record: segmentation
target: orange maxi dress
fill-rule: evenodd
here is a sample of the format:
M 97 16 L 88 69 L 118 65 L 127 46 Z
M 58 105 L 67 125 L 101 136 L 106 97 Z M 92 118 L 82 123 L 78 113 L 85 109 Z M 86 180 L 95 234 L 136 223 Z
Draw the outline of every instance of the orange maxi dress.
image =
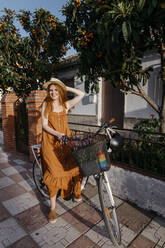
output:
M 69 196 L 74 189 L 74 196 L 78 199 L 81 195 L 81 184 L 82 178 L 78 167 L 71 153 L 69 145 L 63 144 L 54 136 L 43 130 L 42 141 L 42 147 L 41 145 L 42 153 L 41 160 L 42 164 L 43 176 L 44 182 L 48 189 L 51 198 L 56 195 L 59 189 L 61 189 L 61 197 L 64 198 Z M 68 125 L 68 121 L 66 111 L 63 107 L 63 111 L 58 113 L 56 112 L 50 112 L 48 116 L 48 125 L 55 130 L 61 132 L 70 137 L 71 137 L 71 132 Z

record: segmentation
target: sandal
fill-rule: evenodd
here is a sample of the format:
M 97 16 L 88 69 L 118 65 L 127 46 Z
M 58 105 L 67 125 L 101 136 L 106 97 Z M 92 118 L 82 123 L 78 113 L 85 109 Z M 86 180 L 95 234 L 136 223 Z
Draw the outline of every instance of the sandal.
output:
M 49 222 L 49 223 L 54 224 L 56 221 L 56 210 L 55 209 L 50 211 L 48 216 Z
M 74 201 L 78 203 L 82 201 L 82 197 L 76 198 L 74 196 Z

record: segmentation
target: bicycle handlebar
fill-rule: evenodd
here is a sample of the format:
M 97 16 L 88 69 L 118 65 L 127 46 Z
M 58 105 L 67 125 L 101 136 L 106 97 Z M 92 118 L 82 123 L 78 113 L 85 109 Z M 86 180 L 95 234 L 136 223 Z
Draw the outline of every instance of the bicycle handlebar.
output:
M 87 137 L 88 138 L 83 138 L 75 137 L 77 138 L 68 137 L 67 135 L 63 135 L 65 136 L 62 136 L 61 141 L 65 144 L 69 141 L 85 141 L 85 140 L 89 138 Z M 95 132 L 97 133 L 95 133 L 89 137 L 92 138 L 98 135 L 102 130 L 108 128 L 109 126 L 112 130 L 112 127 L 110 123 L 106 122 L 104 122 L 104 124 Z

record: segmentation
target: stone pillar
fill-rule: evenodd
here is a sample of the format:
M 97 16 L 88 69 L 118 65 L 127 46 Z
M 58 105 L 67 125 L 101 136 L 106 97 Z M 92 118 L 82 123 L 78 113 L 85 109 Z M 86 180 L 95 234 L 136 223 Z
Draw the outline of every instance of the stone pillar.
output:
M 15 127 L 15 105 L 18 98 L 17 97 L 15 93 L 8 93 L 3 96 L 1 101 L 2 115 L 2 127 L 4 139 L 4 146 L 7 151 L 11 152 L 15 152 L 16 150 L 16 146 Z
M 29 130 L 28 128 L 29 136 L 28 142 L 29 148 L 29 157 L 30 161 L 33 161 L 34 158 L 31 150 L 31 146 L 36 144 L 40 144 L 41 143 L 42 135 L 41 116 L 41 105 L 43 101 L 46 96 L 46 91 L 42 90 L 34 90 L 36 91 L 32 91 L 30 95 L 28 96 L 26 100 L 28 112 L 28 124 Z

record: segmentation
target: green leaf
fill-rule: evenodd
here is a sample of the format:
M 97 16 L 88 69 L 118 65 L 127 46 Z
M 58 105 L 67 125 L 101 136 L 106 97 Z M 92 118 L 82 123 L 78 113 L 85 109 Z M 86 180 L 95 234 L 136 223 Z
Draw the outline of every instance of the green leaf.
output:
M 152 4 L 154 8 L 157 6 L 158 2 L 158 0 L 152 0 Z
M 108 5 L 104 5 L 96 9 L 96 13 L 98 13 L 105 10 L 111 9 L 112 8 Z
M 139 0 L 138 7 L 139 10 L 141 11 L 143 8 L 145 4 L 146 0 Z
M 122 24 L 122 31 L 125 42 L 129 41 L 128 40 L 128 33 L 127 24 L 125 20 Z

